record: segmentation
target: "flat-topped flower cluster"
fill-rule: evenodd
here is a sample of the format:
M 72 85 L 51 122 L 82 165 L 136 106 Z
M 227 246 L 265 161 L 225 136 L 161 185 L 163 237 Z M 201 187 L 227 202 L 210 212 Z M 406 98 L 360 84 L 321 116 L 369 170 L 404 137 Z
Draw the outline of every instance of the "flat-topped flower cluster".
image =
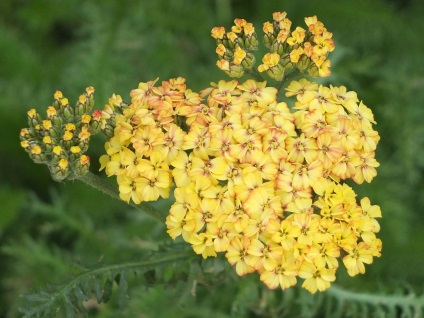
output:
M 365 272 L 364 264 L 370 264 L 375 256 L 380 256 L 381 242 L 375 235 L 380 229 L 376 218 L 381 217 L 380 207 L 371 204 L 367 197 L 357 202 L 355 191 L 341 181 L 352 178 L 356 183 L 369 182 L 374 178 L 378 164 L 374 157 L 379 137 L 372 127 L 375 122 L 371 110 L 358 100 L 356 93 L 347 91 L 345 87 L 326 87 L 303 79 L 291 82 L 287 89 L 287 97 L 296 96 L 293 114 L 286 103 L 277 101 L 277 90 L 263 82 L 248 80 L 243 83 L 236 81 L 221 81 L 198 93 L 187 88 L 183 77 L 162 82 L 161 86 L 155 86 L 156 81 L 140 83 L 138 89 L 131 91 L 131 104 L 125 104 L 119 96 L 113 96 L 106 107 L 103 118 L 103 129 L 115 124 L 114 133 L 106 144 L 107 154 L 100 158 L 108 176 L 116 175 L 121 198 L 136 203 L 156 200 L 160 197 L 167 198 L 174 186 L 175 201 L 166 219 L 169 235 L 174 239 L 180 236 L 205 258 L 223 252 L 240 276 L 257 270 L 261 279 L 270 289 L 280 286 L 283 290 L 294 285 L 299 277 L 304 279 L 303 287 L 312 292 L 325 290 L 335 278 L 340 258 L 351 276 Z
M 246 72 L 257 79 L 220 81 L 199 92 L 190 91 L 182 76 L 157 84 L 157 80 L 139 84 L 130 94 L 131 102 L 126 104 L 119 95 L 113 95 L 102 111 L 90 112 L 94 104 L 93 88 L 89 86 L 73 108 L 60 91 L 55 92 L 53 105 L 47 108 L 47 119 L 43 119 L 33 108 L 28 113 L 28 127 L 20 130 L 21 145 L 35 162 L 47 164 L 55 180 L 81 178 L 87 173 L 90 161 L 86 154 L 90 137 L 101 129 L 108 138 L 105 145 L 106 153 L 99 159 L 108 176 L 116 176 L 121 200 L 137 204 L 169 197 L 172 190 L 175 200 L 166 218 L 167 233 L 174 239 L 180 236 L 205 258 L 223 253 L 239 276 L 258 271 L 261 281 L 269 287 L 286 289 L 296 284 L 299 277 L 304 280 L 302 286 L 312 293 L 328 289 L 341 262 L 351 276 L 365 273 L 365 264 L 373 263 L 373 257 L 380 257 L 382 242 L 376 236 L 380 229 L 377 218 L 381 217 L 381 210 L 366 197 L 358 201 L 356 193 L 344 181 L 350 179 L 359 184 L 372 181 L 379 165 L 375 158 L 375 151 L 380 138 L 372 126 L 376 123 L 370 109 L 359 100 L 356 93 L 343 87 L 325 86 L 303 79 L 291 82 L 286 89 L 287 103 L 277 99 L 279 91 L 260 79 L 262 71 L 279 82 L 277 86 L 281 89 L 288 76 L 303 74 L 322 77 L 330 75 L 328 55 L 334 48 L 332 35 L 316 17 L 305 18 L 307 30 L 300 27 L 293 30 L 285 12 L 275 12 L 272 21 L 264 24 L 264 44 L 271 51 L 262 57 L 263 63 L 254 71 L 255 58 L 252 52 L 257 49 L 258 43 L 253 25 L 239 18 L 229 33 L 222 27 L 213 28 L 212 35 L 217 41 L 218 66 L 232 77 L 240 77 Z

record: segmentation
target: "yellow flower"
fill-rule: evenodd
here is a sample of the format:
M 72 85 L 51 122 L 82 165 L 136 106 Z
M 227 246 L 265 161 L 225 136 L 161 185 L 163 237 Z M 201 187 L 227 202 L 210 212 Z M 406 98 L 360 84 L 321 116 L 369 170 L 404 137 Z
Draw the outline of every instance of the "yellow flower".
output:
M 191 169 L 191 160 L 193 156 L 192 155 L 188 156 L 186 152 L 179 152 L 176 157 L 172 162 L 171 160 L 171 165 L 175 168 L 172 170 L 172 174 L 176 183 L 177 187 L 181 187 L 189 185 L 191 181 L 191 177 L 189 176 L 189 172 Z
M 216 64 L 218 67 L 220 69 L 224 71 L 230 71 L 230 65 L 228 61 L 224 59 L 222 59 L 218 61 L 217 60 Z
M 169 167 L 165 161 L 164 155 L 162 152 L 154 151 L 151 155 L 148 160 L 146 159 L 138 159 L 137 169 L 141 176 L 151 179 L 155 178 L 159 174 L 163 172 L 169 173 Z
M 37 113 L 35 109 L 30 109 L 27 113 L 28 117 L 31 118 L 35 118 L 37 115 Z
M 71 152 L 75 154 L 76 154 L 81 152 L 81 148 L 78 146 L 72 146 L 70 149 Z
M 296 49 L 293 49 L 290 53 L 290 60 L 292 63 L 296 63 L 300 61 L 299 60 L 301 56 L 303 53 L 303 49 L 304 48 L 300 47 Z
M 64 171 L 65 170 L 66 170 L 69 164 L 68 160 L 63 158 L 59 160 L 58 165 L 60 168 L 60 169 Z
M 260 280 L 270 289 L 274 289 L 280 286 L 282 290 L 284 290 L 290 287 L 295 285 L 297 281 L 296 277 L 298 274 L 298 269 L 293 257 L 291 257 L 289 253 L 285 253 L 278 261 L 274 269 L 270 271 L 266 270 L 262 271 L 260 276 Z
M 170 189 L 172 185 L 170 174 L 169 172 L 161 171 L 155 177 L 149 176 L 151 177 L 141 177 L 139 181 L 141 189 L 141 197 L 142 201 L 156 201 L 160 196 L 163 198 L 169 198 Z
M 227 251 L 231 241 L 236 237 L 240 237 L 240 235 L 236 233 L 234 226 L 235 225 L 231 223 L 225 222 L 227 216 L 223 215 L 216 223 L 207 223 L 207 232 L 213 234 L 214 238 L 213 242 L 215 251 L 218 252 L 225 252 Z
M 293 221 L 293 225 L 300 227 L 300 233 L 297 239 L 297 243 L 302 244 L 311 245 L 314 240 L 318 232 L 319 223 L 320 219 L 319 215 L 302 212 L 296 213 L 289 216 Z
M 291 81 L 289 85 L 285 90 L 287 91 L 286 96 L 289 97 L 293 96 L 298 95 L 302 96 L 305 92 L 313 92 L 318 90 L 318 84 L 314 82 L 311 82 L 303 78 L 298 81 Z
M 43 143 L 48 144 L 52 144 L 52 140 L 50 136 L 44 136 L 43 139 Z
M 306 289 L 313 294 L 318 290 L 323 291 L 329 288 L 331 282 L 335 281 L 336 277 L 335 276 L 335 269 L 327 269 L 324 267 L 318 267 L 313 264 L 307 262 L 303 262 L 299 269 L 299 277 L 306 279 L 301 286 Z
M 76 130 L 76 128 L 75 124 L 71 123 L 67 123 L 65 127 L 65 130 L 71 132 Z
M 225 255 L 231 265 L 236 265 L 236 271 L 239 276 L 245 275 L 254 271 L 254 268 L 250 267 L 246 262 L 246 258 L 248 257 L 248 249 L 251 243 L 250 239 L 246 237 L 239 238 L 235 237 L 231 242 Z
M 194 251 L 198 254 L 202 254 L 202 258 L 207 258 L 209 256 L 215 256 L 217 255 L 214 249 L 213 240 L 212 236 L 206 233 L 201 233 L 199 234 L 194 234 L 190 237 L 189 241 L 192 245 Z
M 216 39 L 223 39 L 223 38 L 225 34 L 225 28 L 223 27 L 214 27 L 211 31 L 211 36 Z
M 285 12 L 275 12 L 272 14 L 274 21 L 279 22 L 285 19 L 287 15 L 287 13 Z
M 290 36 L 287 40 L 287 43 L 291 46 L 295 45 L 296 44 L 300 44 L 304 41 L 306 33 L 306 32 L 303 28 L 299 27 L 295 27 L 297 28 L 291 33 L 291 38 Z
M 42 150 L 40 146 L 38 145 L 36 145 L 32 147 L 30 151 L 32 152 L 30 153 L 37 155 L 42 153 Z
M 226 49 L 224 45 L 222 44 L 218 44 L 217 49 L 216 47 L 216 52 L 219 56 L 223 57 L 226 52 Z
M 311 138 L 307 138 L 303 133 L 297 138 L 292 138 L 290 137 L 286 139 L 286 148 L 288 152 L 287 160 L 293 163 L 303 163 L 305 159 L 307 163 L 310 163 L 316 159 L 318 155 L 317 150 L 317 145 L 315 139 Z
M 246 56 L 246 51 L 241 48 L 238 46 L 237 46 L 234 52 L 233 63 L 236 65 L 240 65 Z
M 358 274 L 365 274 L 365 268 L 364 264 L 371 264 L 373 261 L 373 256 L 368 244 L 364 242 L 359 242 L 361 243 L 357 244 L 353 250 L 349 252 L 349 255 L 347 255 L 343 258 L 343 262 L 350 276 L 354 276 Z
M 259 65 L 258 70 L 260 72 L 266 71 L 273 67 L 277 66 L 280 60 L 280 55 L 276 53 L 268 53 L 266 54 L 265 54 L 262 60 L 263 64 Z
M 142 156 L 150 156 L 153 152 L 156 147 L 164 143 L 163 139 L 164 135 L 161 129 L 154 127 L 146 126 L 141 129 L 139 128 L 131 139 L 132 143 L 137 155 Z
M 54 98 L 55 100 L 59 100 L 63 98 L 63 95 L 61 91 L 57 90 L 56 91 L 54 94 Z
M 272 34 L 274 31 L 273 24 L 269 22 L 265 22 L 263 25 L 263 30 L 265 34 Z
M 272 102 L 276 101 L 278 92 L 276 88 L 272 87 L 266 87 L 266 81 L 262 82 L 258 82 L 253 80 L 248 80 L 243 83 L 244 84 L 240 84 L 236 87 L 242 91 L 241 97 L 244 97 L 258 102 L 259 106 L 263 105 L 263 106 L 267 107 Z
M 53 127 L 52 121 L 50 120 L 44 120 L 42 121 L 43 127 L 44 129 L 49 130 Z

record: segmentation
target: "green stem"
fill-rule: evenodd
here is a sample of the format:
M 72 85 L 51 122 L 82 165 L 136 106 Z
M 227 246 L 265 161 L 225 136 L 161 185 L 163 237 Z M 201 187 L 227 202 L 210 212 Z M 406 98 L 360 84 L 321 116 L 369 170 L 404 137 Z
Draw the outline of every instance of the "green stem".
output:
M 98 190 L 99 190 L 115 199 L 121 200 L 119 196 L 117 188 L 109 182 L 92 173 L 88 171 L 87 173 L 82 176 L 77 178 L 77 179 L 90 186 Z M 138 205 L 134 203 L 130 202 L 128 204 L 140 211 L 143 212 L 164 223 L 165 217 L 163 213 L 159 210 L 144 202 Z
M 277 87 L 276 87 L 278 92 L 277 95 L 279 96 L 286 83 L 293 80 L 302 75 L 302 73 L 298 71 L 294 71 L 292 72 L 283 78 L 281 82 L 279 83 Z
M 247 69 L 246 68 L 246 73 L 250 76 L 255 80 L 259 82 L 262 82 L 266 80 L 262 77 L 262 76 L 257 70 L 252 67 L 253 68 Z

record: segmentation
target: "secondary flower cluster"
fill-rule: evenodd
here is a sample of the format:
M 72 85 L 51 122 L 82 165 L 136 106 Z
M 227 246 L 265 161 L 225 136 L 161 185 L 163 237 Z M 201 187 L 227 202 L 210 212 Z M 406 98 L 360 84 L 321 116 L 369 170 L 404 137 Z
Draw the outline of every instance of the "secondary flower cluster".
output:
M 327 31 L 322 22 L 318 21 L 316 16 L 304 18 L 308 29 L 306 30 L 299 26 L 291 30 L 292 23 L 286 16 L 286 12 L 274 12 L 272 22 L 265 22 L 263 26 L 264 38 L 264 44 L 271 52 L 264 55 L 262 59 L 263 64 L 258 67 L 258 72 L 265 72 L 273 79 L 280 81 L 284 78 L 286 71 L 295 67 L 300 71 L 314 77 L 325 77 L 331 75 L 330 62 L 327 58 L 329 52 L 333 51 L 335 47 L 332 37 L 332 33 Z M 232 77 L 241 77 L 245 71 L 251 69 L 255 63 L 255 58 L 252 52 L 258 48 L 258 42 L 254 27 L 243 19 L 235 19 L 231 31 L 227 32 L 224 27 L 216 27 L 212 29 L 211 34 L 217 41 L 216 52 L 220 59 L 217 63 L 218 67 Z
M 108 176 L 117 175 L 121 199 L 138 203 L 168 197 L 171 189 L 175 184 L 175 201 L 166 220 L 169 235 L 174 239 L 181 235 L 202 257 L 215 256 L 222 251 L 240 276 L 257 270 L 262 281 L 270 288 L 288 288 L 297 283 L 297 277 L 304 278 L 303 287 L 312 292 L 325 290 L 335 278 L 340 256 L 350 276 L 365 272 L 364 264 L 370 264 L 375 256 L 380 256 L 381 242 L 375 235 L 380 229 L 376 218 L 381 217 L 380 207 L 372 205 L 367 197 L 357 203 L 355 191 L 339 181 L 351 178 L 357 183 L 370 182 L 376 174 L 377 163 L 373 155 L 380 136 L 371 127 L 375 122 L 370 109 L 357 99 L 356 93 L 347 91 L 345 87 L 327 87 L 304 80 L 292 82 L 287 89 L 287 97 L 296 96 L 293 114 L 284 102 L 277 102 L 277 90 L 261 82 L 249 80 L 241 84 L 236 81 L 222 81 L 196 94 L 186 87 L 184 79 L 178 78 L 163 82 L 157 88 L 154 82 L 140 83 L 139 88 L 131 92 L 131 105 L 124 104 L 119 96 L 114 96 L 104 110 L 104 128 L 109 124 L 111 111 L 117 104 L 122 111 L 114 117 L 115 123 L 114 134 L 105 146 L 107 153 L 100 160 Z
M 116 175 L 121 198 L 127 202 L 131 200 L 137 204 L 143 201 L 156 201 L 159 197 L 168 198 L 173 184 L 171 170 L 169 166 L 175 159 L 185 153 L 182 147 L 186 133 L 178 126 L 182 124 L 180 116 L 184 113 L 190 111 L 195 107 L 200 105 L 200 95 L 186 88 L 185 79 L 177 78 L 164 82 L 158 87 L 153 86 L 157 80 L 145 83 L 140 83 L 138 89 L 131 91 L 131 105 L 125 104 L 120 96 L 113 96 L 105 107 L 102 118 L 102 127 L 107 133 L 114 127 L 113 135 L 105 145 L 107 154 L 100 157 L 101 169 L 105 168 L 108 176 Z M 118 109 L 121 114 L 116 114 Z
M 53 105 L 48 107 L 46 111 L 48 117 L 44 120 L 34 109 L 28 110 L 28 128 L 23 128 L 20 133 L 21 145 L 30 155 L 34 162 L 47 165 L 54 180 L 61 181 L 68 177 L 75 175 L 80 176 L 84 174 L 88 171 L 90 160 L 88 156 L 84 154 L 88 148 L 90 136 L 100 130 L 100 120 L 101 112 L 95 111 L 92 117 L 89 113 L 94 105 L 94 87 L 87 87 L 85 93 L 80 95 L 75 107 L 70 106 L 68 99 L 63 96 L 62 92 L 58 91 L 55 92 Z

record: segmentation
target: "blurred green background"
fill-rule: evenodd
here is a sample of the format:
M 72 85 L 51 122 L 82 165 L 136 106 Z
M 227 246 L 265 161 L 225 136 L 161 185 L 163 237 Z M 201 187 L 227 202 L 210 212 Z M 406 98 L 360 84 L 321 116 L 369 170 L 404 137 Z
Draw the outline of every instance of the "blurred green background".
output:
M 381 164 L 377 177 L 372 183 L 356 188 L 359 195 L 370 197 L 372 202 L 381 206 L 383 214 L 380 237 L 383 241 L 383 253 L 362 277 L 349 278 L 339 270 L 338 285 L 349 290 L 376 292 L 380 290 L 411 289 L 421 295 L 424 290 L 424 66 L 424 3 L 419 0 L 322 0 L 318 1 L 254 0 L 173 0 L 114 1 L 2 0 L 0 6 L 0 146 L 0 317 L 18 317 L 17 308 L 23 304 L 19 294 L 64 282 L 82 267 L 102 259 L 110 262 L 135 258 L 143 251 L 157 249 L 157 242 L 170 242 L 163 225 L 77 182 L 55 183 L 51 178 L 46 167 L 34 164 L 19 145 L 19 130 L 27 125 L 26 112 L 31 107 L 43 112 L 52 101 L 54 91 L 59 88 L 73 103 L 89 84 L 95 87 L 96 108 L 101 109 L 113 92 L 128 100 L 129 91 L 143 81 L 183 76 L 192 90 L 204 88 L 212 81 L 229 78 L 215 67 L 215 41 L 209 36 L 211 27 L 219 25 L 230 27 L 234 18 L 239 17 L 254 23 L 260 36 L 263 22 L 270 20 L 273 11 L 287 11 L 294 25 L 303 25 L 303 17 L 316 15 L 334 35 L 336 49 L 331 56 L 333 75 L 323 82 L 346 86 L 357 92 L 360 99 L 373 110 L 381 138 L 376 157 Z M 160 286 L 147 288 L 135 285 L 130 290 L 129 306 L 123 311 L 112 304 L 91 307 L 90 317 L 159 317 L 166 314 L 162 306 L 164 302 L 177 306 L 171 293 Z M 234 279 L 190 300 L 193 306 L 201 306 L 205 317 L 212 314 L 225 317 L 230 311 L 236 284 L 259 281 L 255 274 L 251 277 Z M 96 135 L 89 150 L 93 173 L 98 170 L 98 159 L 103 151 L 104 138 Z M 252 317 L 260 315 L 253 309 L 245 314 Z

